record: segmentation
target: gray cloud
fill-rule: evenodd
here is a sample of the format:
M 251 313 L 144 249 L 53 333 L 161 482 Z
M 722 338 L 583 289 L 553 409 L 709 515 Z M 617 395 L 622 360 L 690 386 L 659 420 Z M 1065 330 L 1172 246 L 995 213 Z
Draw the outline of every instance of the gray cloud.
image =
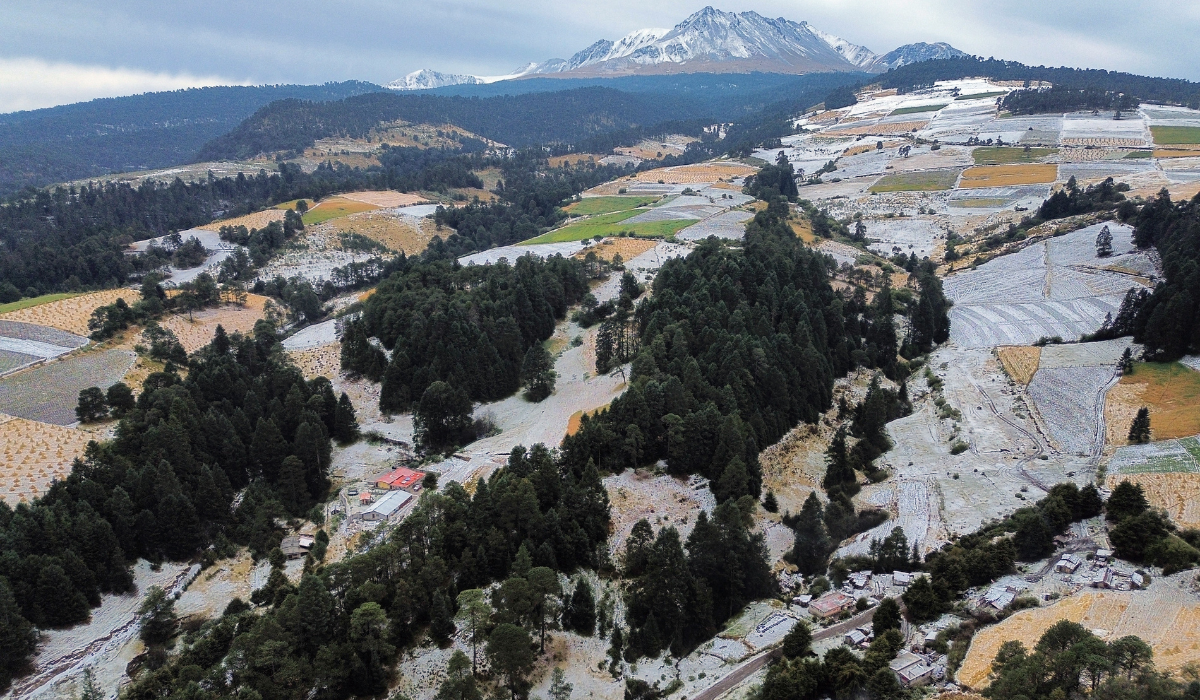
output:
M 629 31 L 648 26 L 669 27 L 699 8 L 705 0 L 566 2 L 559 0 L 528 0 L 516 3 L 491 0 L 429 0 L 422 2 L 375 0 L 318 0 L 182 3 L 141 0 L 111 0 L 102 4 L 80 0 L 42 0 L 37 3 L 0 3 L 0 24 L 8 30 L 0 54 L 0 112 L 110 94 L 119 89 L 137 91 L 200 76 L 238 83 L 308 83 L 352 79 L 386 82 L 418 68 L 500 75 L 526 62 L 567 56 L 600 38 L 615 39 Z M 1200 49 L 1192 39 L 1200 32 L 1200 5 L 1169 0 L 1143 0 L 1135 5 L 1109 0 L 785 0 L 734 0 L 717 4 L 720 8 L 802 20 L 880 53 L 913 41 L 946 41 L 969 53 L 1039 64 L 1103 68 L 1191 79 L 1200 79 Z M 44 73 L 20 71 L 18 59 L 33 59 L 63 69 L 47 83 Z M 71 76 L 103 74 L 107 70 L 121 79 L 75 80 Z M 138 84 L 137 75 L 154 76 Z

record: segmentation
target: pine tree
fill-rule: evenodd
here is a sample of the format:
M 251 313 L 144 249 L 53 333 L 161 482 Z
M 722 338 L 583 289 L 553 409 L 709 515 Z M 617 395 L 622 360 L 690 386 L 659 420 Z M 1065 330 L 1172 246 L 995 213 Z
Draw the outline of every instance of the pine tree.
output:
M 521 370 L 521 381 L 526 390 L 525 396 L 530 401 L 539 402 L 548 397 L 553 391 L 557 375 L 553 368 L 553 360 L 548 351 L 539 343 L 530 346 L 524 357 Z
M 826 492 L 843 488 L 848 484 L 856 484 L 856 477 L 853 468 L 850 463 L 848 451 L 846 445 L 846 430 L 843 424 L 837 430 L 826 453 L 826 473 L 823 479 L 822 485 Z
M 430 633 L 435 642 L 440 646 L 445 644 L 455 632 L 455 626 L 444 593 L 439 589 L 433 594 L 430 610 Z
M 783 639 L 782 653 L 785 658 L 790 659 L 805 657 L 811 650 L 812 640 L 812 633 L 807 623 L 799 619 Z
M 104 393 L 99 387 L 90 387 L 79 392 L 78 404 L 75 410 L 76 416 L 81 423 L 89 423 L 99 421 L 108 416 L 108 407 Z
M 311 502 L 305 478 L 305 465 L 299 458 L 293 455 L 289 455 L 283 460 L 280 470 L 276 490 L 280 501 L 287 511 L 293 515 L 300 516 L 307 510 Z
M 333 433 L 334 438 L 344 445 L 349 444 L 357 440 L 359 436 L 359 428 L 353 406 L 347 394 L 343 392 L 338 400 L 334 419 L 335 427 Z
M 832 549 L 832 543 L 825 526 L 823 508 L 815 492 L 809 494 L 796 521 L 795 530 L 795 540 L 792 552 L 792 558 L 802 574 L 813 575 L 824 571 L 826 558 Z
M 1151 430 L 1150 419 L 1148 408 L 1142 407 L 1138 411 L 1133 421 L 1132 421 L 1128 435 L 1128 439 L 1130 443 L 1141 444 L 1148 443 L 1151 438 Z
M 767 512 L 774 513 L 778 512 L 778 502 L 773 490 L 769 490 L 763 502 L 763 507 Z
M 596 611 L 594 598 L 592 590 L 586 579 L 580 578 L 571 596 L 569 609 L 570 623 L 570 628 L 583 636 L 592 636 L 595 630 L 596 618 Z
M 11 682 L 14 672 L 21 668 L 36 649 L 38 639 L 31 623 L 22 616 L 17 602 L 7 579 L 0 576 L 0 692 L 4 691 Z
M 1108 226 L 1106 224 L 1101 230 L 1098 235 L 1095 242 L 1096 246 L 1096 253 L 1097 257 L 1108 257 L 1112 255 L 1113 251 L 1112 243 L 1113 239 L 1112 234 Z

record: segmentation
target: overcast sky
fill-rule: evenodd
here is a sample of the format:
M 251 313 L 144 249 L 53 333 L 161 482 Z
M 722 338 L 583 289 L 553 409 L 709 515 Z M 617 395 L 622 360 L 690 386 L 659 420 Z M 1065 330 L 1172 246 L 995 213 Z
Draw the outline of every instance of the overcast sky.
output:
M 384 83 L 420 68 L 483 75 L 505 74 L 523 63 L 570 55 L 600 38 L 614 39 L 643 27 L 670 27 L 703 6 L 704 0 L 595 0 L 589 3 L 566 0 L 337 0 L 164 2 L 160 0 L 40 0 L 33 2 L 2 1 L 0 23 L 5 29 L 0 49 L 0 112 L 49 106 L 100 97 L 214 84 L 311 83 L 350 79 Z M 753 10 L 765 15 L 803 21 L 882 54 L 904 43 L 945 41 L 968 53 L 1038 64 L 1101 68 L 1200 80 L 1200 3 L 1188 0 L 732 0 L 713 5 L 727 11 Z

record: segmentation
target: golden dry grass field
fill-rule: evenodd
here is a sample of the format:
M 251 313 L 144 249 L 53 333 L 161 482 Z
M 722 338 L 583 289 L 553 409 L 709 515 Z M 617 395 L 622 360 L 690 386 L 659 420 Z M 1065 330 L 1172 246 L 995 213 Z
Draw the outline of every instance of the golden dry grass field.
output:
M 827 137 L 842 136 L 875 135 L 892 135 L 909 133 L 923 128 L 928 125 L 929 120 L 924 120 L 886 123 L 843 128 L 826 131 L 822 135 Z
M 1024 385 L 1028 385 L 1039 367 L 1041 348 L 1029 346 L 1002 346 L 997 348 L 997 356 L 1006 373 L 1015 381 Z
M 429 201 L 419 195 L 388 190 L 386 191 L 367 191 L 347 193 L 339 196 L 345 199 L 369 204 L 383 208 L 390 208 L 408 206 L 425 203 Z
M 634 179 L 639 182 L 656 183 L 660 181 L 666 184 L 692 184 L 707 183 L 752 175 L 757 172 L 757 168 L 736 162 L 724 161 L 722 162 L 712 162 L 662 168 L 641 172 Z
M 621 255 L 622 260 L 628 261 L 654 247 L 659 242 L 651 239 L 628 237 L 606 237 L 601 243 L 590 246 L 574 255 L 575 258 L 582 259 L 590 252 L 595 252 L 597 256 L 606 261 L 611 262 L 617 254 Z
M 1145 591 L 1081 593 L 1061 600 L 1052 605 L 1020 611 L 998 624 L 978 631 L 957 676 L 959 682 L 976 689 L 987 685 L 991 664 L 1001 645 L 1007 640 L 1019 640 L 1030 650 L 1050 626 L 1062 619 L 1074 621 L 1090 629 L 1106 631 L 1102 638 L 1109 641 L 1128 635 L 1137 635 L 1153 647 L 1155 664 L 1160 670 L 1175 671 L 1189 662 L 1200 660 L 1200 603 L 1183 591 L 1164 588 Z
M 963 189 L 997 187 L 1015 185 L 1053 183 L 1057 177 L 1057 164 L 1024 164 L 1016 165 L 982 166 L 969 168 L 963 172 L 958 187 Z
M 87 323 L 96 308 L 114 303 L 120 297 L 130 304 L 141 298 L 138 291 L 126 288 L 120 288 L 81 295 L 3 314 L 0 314 L 0 320 L 13 321 L 48 326 L 86 337 L 89 333 Z
M 1122 481 L 1127 480 L 1142 487 L 1149 503 L 1154 507 L 1166 510 L 1172 521 L 1181 529 L 1200 528 L 1200 473 L 1184 472 L 1147 472 L 1143 473 L 1109 475 L 1106 480 L 1107 486 L 1112 489 Z
M 1060 139 L 1063 146 L 1072 146 L 1117 147 L 1137 147 L 1145 145 L 1145 140 L 1136 138 L 1096 137 L 1090 137 L 1074 138 L 1069 137 Z
M 282 209 L 268 209 L 263 211 L 253 213 L 239 217 L 217 221 L 198 227 L 203 230 L 218 231 L 225 226 L 244 226 L 248 229 L 262 229 L 275 220 L 282 223 L 285 213 Z
M 1107 397 L 1105 409 L 1109 427 L 1109 441 L 1114 444 L 1125 444 L 1130 422 L 1140 407 L 1147 407 L 1150 412 L 1152 437 L 1155 441 L 1179 438 L 1200 434 L 1200 373 L 1180 363 L 1137 363 L 1133 372 L 1123 376 Z
M 308 210 L 302 217 L 306 225 L 315 224 L 350 215 L 379 208 L 378 206 L 359 201 L 355 201 L 338 196 L 333 196 L 325 199 Z
M 582 153 L 557 156 L 553 156 L 548 159 L 550 167 L 560 167 L 564 165 L 572 165 L 595 162 L 605 157 L 602 155 Z
M 186 351 L 192 353 L 211 342 L 217 325 L 221 325 L 228 334 L 237 331 L 244 333 L 252 331 L 255 322 L 264 317 L 264 307 L 267 297 L 248 293 L 245 307 L 229 304 L 196 312 L 190 316 L 184 314 L 174 315 L 164 320 L 160 325 L 174 332 Z
M 436 223 L 427 219 L 414 219 L 377 211 L 369 211 L 348 216 L 337 220 L 330 225 L 340 231 L 360 234 L 380 243 L 392 250 L 403 251 L 407 256 L 423 251 L 436 233 Z
M 73 460 L 82 455 L 89 440 L 96 439 L 90 433 L 70 428 L 0 414 L 0 498 L 13 506 L 22 501 L 30 501 L 43 495 L 55 479 L 64 479 L 70 472 Z
M 311 380 L 320 376 L 334 379 L 340 371 L 340 342 L 303 350 L 288 351 L 288 355 L 301 371 L 306 380 Z

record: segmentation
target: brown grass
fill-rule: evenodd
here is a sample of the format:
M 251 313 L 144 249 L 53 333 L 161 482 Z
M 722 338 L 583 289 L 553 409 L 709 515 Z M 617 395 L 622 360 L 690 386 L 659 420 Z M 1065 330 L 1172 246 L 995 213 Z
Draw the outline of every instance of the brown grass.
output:
M 331 378 L 336 377 L 340 371 L 340 356 L 341 346 L 339 342 L 331 344 L 308 349 L 288 352 L 289 356 L 301 371 L 306 380 L 311 380 L 320 376 Z
M 600 243 L 590 246 L 574 255 L 575 258 L 582 259 L 590 252 L 595 252 L 597 256 L 606 261 L 611 262 L 617 254 L 621 254 L 622 260 L 627 261 L 653 248 L 659 242 L 653 239 L 608 237 Z
M 713 182 L 751 175 L 757 172 L 756 168 L 741 163 L 727 162 L 712 162 L 655 169 L 639 173 L 634 179 L 641 182 L 656 183 L 660 180 L 667 184 L 693 184 Z
M 813 230 L 810 222 L 806 220 L 794 220 L 789 223 L 793 231 L 805 244 L 812 244 L 816 242 L 817 238 Z
M 1097 137 L 1085 137 L 1081 138 L 1064 138 L 1060 140 L 1063 146 L 1087 146 L 1110 147 L 1136 147 L 1145 145 L 1145 139 L 1127 138 Z
M 560 167 L 563 165 L 575 165 L 581 163 L 589 163 L 596 162 L 605 156 L 602 155 L 582 153 L 578 154 L 571 154 L 559 156 L 553 156 L 548 159 L 550 167 Z
M 826 131 L 822 135 L 827 137 L 834 136 L 881 135 L 891 135 L 908 133 L 928 126 L 929 120 L 910 121 L 878 124 L 851 127 Z
M 87 323 L 96 308 L 114 303 L 119 297 L 131 304 L 140 298 L 140 292 L 131 289 L 121 288 L 87 294 L 44 304 L 0 315 L 0 319 L 48 326 L 86 337 L 89 333 Z
M 1154 158 L 1172 158 L 1195 157 L 1200 156 L 1200 146 L 1175 146 L 1171 148 L 1158 148 L 1153 151 Z
M 1110 421 L 1110 441 L 1123 445 L 1129 425 L 1138 408 L 1145 406 L 1150 410 L 1152 435 L 1154 440 L 1164 440 L 1200 434 L 1200 373 L 1181 364 L 1138 363 L 1133 373 L 1123 376 L 1116 387 L 1111 390 L 1106 401 L 1106 417 L 1111 414 L 1115 420 Z M 1117 432 L 1115 441 L 1113 434 L 1114 428 Z
M 1180 472 L 1154 473 L 1148 472 L 1129 474 L 1112 474 L 1107 477 L 1107 485 L 1111 490 L 1122 481 L 1127 480 L 1137 485 L 1141 485 L 1149 502 L 1153 507 L 1165 509 L 1173 522 L 1182 529 L 1200 528 L 1200 473 Z
M 386 191 L 367 191 L 342 194 L 342 198 L 364 203 L 383 208 L 392 208 L 425 203 L 429 201 L 419 195 L 388 190 Z
M 1019 640 L 1030 650 L 1050 626 L 1062 619 L 1074 621 L 1090 629 L 1107 631 L 1106 642 L 1127 635 L 1138 635 L 1153 648 L 1155 665 L 1161 670 L 1174 671 L 1192 661 L 1200 660 L 1200 604 L 1193 599 L 1154 591 L 1083 593 L 1062 600 L 1050 606 L 1020 611 L 998 624 L 984 629 L 976 633 L 966 658 L 958 673 L 959 682 L 973 688 L 987 686 L 991 664 L 1004 641 Z
M 253 213 L 239 217 L 217 221 L 198 227 L 203 230 L 214 231 L 219 231 L 222 226 L 244 226 L 248 229 L 260 229 L 265 227 L 270 223 L 276 221 L 283 222 L 285 211 L 278 209 L 268 209 L 263 211 Z
M 368 211 L 337 219 L 333 225 L 340 231 L 358 233 L 382 244 L 395 251 L 402 251 L 407 255 L 423 252 L 436 232 L 436 225 L 431 221 L 423 219 L 417 220 L 384 212 Z
M 609 407 L 609 403 L 605 405 L 589 411 L 577 411 L 569 417 L 566 435 L 573 435 L 579 430 L 583 415 L 593 416 Z
M 1041 347 L 1017 346 L 1002 346 L 997 348 L 997 356 L 1005 372 L 1015 381 L 1026 386 L 1031 381 L 1039 366 Z
M 96 439 L 90 433 L 65 427 L 0 414 L 0 498 L 12 505 L 42 496 L 54 480 L 65 478 L 70 472 L 73 460 L 82 455 L 89 440 Z
M 209 344 L 212 340 L 217 325 L 221 325 L 229 335 L 236 331 L 247 333 L 251 331 L 256 321 L 264 318 L 263 310 L 267 297 L 248 293 L 247 304 L 243 307 L 231 304 L 195 312 L 189 320 L 188 315 L 174 315 L 163 321 L 160 325 L 173 331 L 186 351 L 191 353 Z
M 983 166 L 969 168 L 962 173 L 959 188 L 965 189 L 1030 184 L 1053 183 L 1057 177 L 1057 164 L 1023 164 L 1017 165 Z

